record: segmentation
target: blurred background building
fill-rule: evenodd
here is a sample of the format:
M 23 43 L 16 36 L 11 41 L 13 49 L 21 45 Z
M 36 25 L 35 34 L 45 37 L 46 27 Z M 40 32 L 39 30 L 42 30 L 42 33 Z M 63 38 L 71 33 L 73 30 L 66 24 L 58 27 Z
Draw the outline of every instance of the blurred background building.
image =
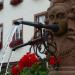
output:
M 18 27 L 13 24 L 13 20 L 20 19 L 24 20 L 25 21 L 31 21 L 33 22 L 38 20 L 39 17 L 39 21 L 43 23 L 44 23 L 45 17 L 43 16 L 45 13 L 45 12 L 50 5 L 50 2 L 47 0 L 0 0 L 0 61 L 1 65 L 2 63 L 6 64 L 7 63 L 10 56 L 10 51 L 11 53 L 12 48 L 16 46 L 24 43 L 30 40 L 34 35 L 34 27 L 27 26 L 23 25 L 18 26 Z M 19 61 L 22 56 L 27 52 L 28 52 L 29 48 L 29 46 L 27 46 L 22 48 L 15 50 L 17 51 L 13 51 L 9 62 L 11 62 L 11 63 Z

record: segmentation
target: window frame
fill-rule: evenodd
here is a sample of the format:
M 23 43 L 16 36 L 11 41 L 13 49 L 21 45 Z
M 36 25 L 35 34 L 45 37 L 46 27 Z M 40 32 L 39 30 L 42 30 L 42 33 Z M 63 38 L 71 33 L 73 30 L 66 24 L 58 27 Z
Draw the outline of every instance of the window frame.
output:
M 47 11 L 45 11 L 35 14 L 34 15 L 34 22 L 35 22 L 39 22 L 39 17 L 44 16 L 45 16 L 45 18 L 46 20 L 46 17 Z M 40 34 L 40 29 L 36 28 L 34 28 L 34 38 L 38 37 L 42 34 Z M 38 18 L 38 21 L 37 20 Z M 44 23 L 45 25 L 45 22 Z M 38 35 L 38 36 L 37 37 L 37 35 Z M 44 20 L 44 21 L 45 21 L 45 20 Z
M 0 27 L 2 27 L 0 37 L 1 35 L 0 42 L 0 49 L 4 48 L 3 47 L 3 24 L 1 22 Z
M 15 32 L 12 38 L 12 40 L 9 45 L 10 48 L 13 48 L 19 45 L 23 44 L 23 24 L 20 25 L 22 25 L 22 29 L 21 29 L 19 34 L 20 36 L 20 38 L 17 38 L 16 36 L 17 32 Z M 15 19 L 18 20 L 23 20 L 23 18 L 18 18 L 20 19 Z M 14 19 L 14 21 L 15 21 L 15 20 Z M 14 24 L 13 23 L 13 25 L 14 25 Z M 21 35 L 22 35 L 22 36 L 21 37 Z

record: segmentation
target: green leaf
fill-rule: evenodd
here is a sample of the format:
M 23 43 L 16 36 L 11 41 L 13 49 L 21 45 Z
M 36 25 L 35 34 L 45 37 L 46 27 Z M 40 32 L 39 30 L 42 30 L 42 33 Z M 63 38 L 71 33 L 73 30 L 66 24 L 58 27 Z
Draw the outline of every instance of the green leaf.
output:
M 39 75 L 47 75 L 47 72 L 45 71 L 39 71 Z
M 28 68 L 24 68 L 22 72 L 21 71 L 20 75 L 30 75 L 30 69 Z
M 39 69 L 40 65 L 38 64 L 33 64 L 30 70 L 32 72 L 30 73 L 35 73 L 35 71 L 37 71 Z

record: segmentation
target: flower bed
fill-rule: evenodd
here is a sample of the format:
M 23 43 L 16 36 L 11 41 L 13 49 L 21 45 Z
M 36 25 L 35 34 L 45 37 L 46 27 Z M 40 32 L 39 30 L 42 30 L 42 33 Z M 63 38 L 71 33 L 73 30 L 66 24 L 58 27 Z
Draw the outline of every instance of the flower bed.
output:
M 47 61 L 49 66 L 50 65 L 53 67 L 57 64 L 58 60 L 55 60 L 57 59 L 53 56 L 50 56 L 48 61 L 45 57 L 45 59 L 41 59 L 38 57 L 37 56 L 35 53 L 31 53 L 29 52 L 21 58 L 17 65 L 14 65 L 11 69 L 11 75 L 48 75 L 49 70 L 47 66 Z

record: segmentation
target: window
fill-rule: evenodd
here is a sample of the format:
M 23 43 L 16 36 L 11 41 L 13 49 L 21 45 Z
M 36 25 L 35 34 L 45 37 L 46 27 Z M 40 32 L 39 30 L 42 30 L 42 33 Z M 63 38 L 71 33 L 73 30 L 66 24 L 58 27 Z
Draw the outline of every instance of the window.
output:
M 39 22 L 45 25 L 45 23 L 46 11 L 43 12 L 39 13 L 38 13 L 34 15 L 34 20 L 35 22 Z M 41 32 L 40 29 L 35 28 L 34 32 L 35 30 L 34 37 L 34 38 L 38 37 L 42 34 L 39 33 Z M 43 31 L 45 29 L 42 29 L 42 33 Z
M 13 40 L 23 39 L 23 34 L 22 36 L 23 32 L 23 25 L 19 25 L 18 28 L 17 27 L 15 34 L 14 32 Z
M 2 49 L 3 45 L 3 24 L 0 24 L 0 49 Z
M 16 47 L 17 46 L 21 44 L 23 44 L 23 25 L 21 23 L 16 30 L 12 38 L 12 40 L 9 46 L 10 46 L 10 48 Z
M 10 3 L 10 4 L 15 6 L 23 2 L 23 0 L 11 0 Z

